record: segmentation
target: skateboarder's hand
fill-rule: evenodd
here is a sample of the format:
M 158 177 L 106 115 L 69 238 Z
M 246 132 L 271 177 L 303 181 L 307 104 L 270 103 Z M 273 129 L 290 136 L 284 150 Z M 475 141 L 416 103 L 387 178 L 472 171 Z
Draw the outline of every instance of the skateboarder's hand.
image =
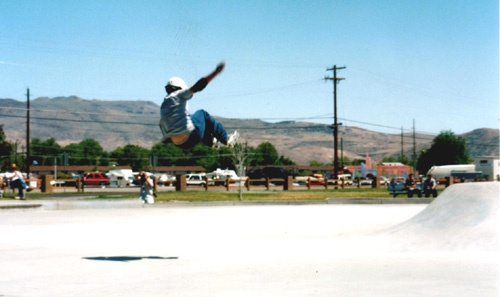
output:
M 222 62 L 218 64 L 216 68 L 216 72 L 219 73 L 224 69 L 225 65 L 225 64 L 226 63 Z

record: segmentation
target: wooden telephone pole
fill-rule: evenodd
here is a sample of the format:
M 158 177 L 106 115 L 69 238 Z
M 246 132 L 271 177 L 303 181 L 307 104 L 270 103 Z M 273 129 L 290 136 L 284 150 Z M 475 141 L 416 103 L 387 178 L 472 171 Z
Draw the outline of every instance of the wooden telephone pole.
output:
M 26 125 L 26 162 L 26 166 L 27 178 L 29 181 L 30 175 L 30 161 L 31 157 L 30 144 L 30 91 L 28 87 L 27 92 L 27 113 L 26 118 L 27 116 Z
M 333 130 L 334 142 L 334 178 L 337 179 L 338 177 L 338 140 L 338 126 L 343 124 L 342 123 L 338 123 L 337 118 L 337 82 L 345 79 L 337 77 L 337 70 L 345 69 L 347 67 L 338 67 L 334 64 L 333 68 L 328 68 L 327 71 L 333 71 L 333 77 L 325 76 L 324 80 L 332 80 L 333 82 L 334 109 L 334 122 L 332 126 Z

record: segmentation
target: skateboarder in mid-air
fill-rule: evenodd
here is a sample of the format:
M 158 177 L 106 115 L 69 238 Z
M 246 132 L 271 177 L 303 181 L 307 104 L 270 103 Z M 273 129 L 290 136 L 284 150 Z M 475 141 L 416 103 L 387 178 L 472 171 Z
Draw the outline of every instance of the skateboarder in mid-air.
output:
M 213 72 L 200 79 L 192 86 L 188 88 L 186 83 L 181 79 L 177 77 L 170 78 L 165 88 L 167 94 L 161 106 L 161 115 L 160 126 L 163 136 L 162 142 L 166 144 L 172 143 L 181 148 L 186 149 L 192 148 L 200 142 L 208 146 L 214 146 L 218 141 L 223 144 L 229 146 L 234 146 L 239 136 L 237 131 L 229 135 L 221 123 L 217 122 L 209 113 L 204 110 L 199 110 L 192 114 L 189 113 L 187 101 L 192 98 L 193 94 L 203 90 L 212 79 L 216 77 L 225 67 L 225 63 L 220 63 Z

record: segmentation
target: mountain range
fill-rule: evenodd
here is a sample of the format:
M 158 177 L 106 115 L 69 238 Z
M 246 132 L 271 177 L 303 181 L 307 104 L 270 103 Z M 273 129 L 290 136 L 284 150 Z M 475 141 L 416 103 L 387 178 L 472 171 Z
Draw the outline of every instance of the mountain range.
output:
M 107 152 L 128 144 L 134 144 L 149 149 L 162 138 L 158 126 L 160 106 L 150 101 L 118 101 L 88 100 L 73 96 L 51 98 L 41 97 L 30 101 L 30 139 L 37 138 L 43 140 L 54 138 L 61 146 L 87 139 L 96 139 Z M 290 121 L 274 123 L 253 119 L 233 119 L 216 117 L 229 131 L 238 130 L 241 135 L 240 142 L 245 142 L 254 147 L 264 142 L 271 142 L 280 154 L 291 159 L 300 165 L 308 165 L 313 160 L 322 163 L 331 163 L 334 155 L 333 131 L 329 125 L 305 122 Z M 434 136 L 420 133 L 398 133 L 390 134 L 377 132 L 351 126 L 339 126 L 339 157 L 343 157 L 364 159 L 367 154 L 375 161 L 380 161 L 383 157 L 398 156 L 402 153 L 409 157 L 423 149 L 430 147 Z M 27 103 L 11 99 L 0 99 L 0 122 L 9 142 L 18 142 L 23 147 L 26 137 Z M 499 156 L 499 129 L 479 128 L 459 135 L 466 140 L 469 153 L 472 157 L 485 156 Z

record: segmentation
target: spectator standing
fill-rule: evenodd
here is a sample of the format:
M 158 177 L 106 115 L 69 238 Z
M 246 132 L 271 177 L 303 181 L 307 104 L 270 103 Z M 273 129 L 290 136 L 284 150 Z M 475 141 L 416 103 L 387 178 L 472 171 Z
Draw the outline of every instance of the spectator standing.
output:
M 153 186 L 154 188 L 153 182 L 146 172 L 142 171 L 139 174 L 139 180 L 141 188 L 140 193 L 140 198 L 144 203 L 149 204 L 153 204 L 154 202 L 154 195 Z

